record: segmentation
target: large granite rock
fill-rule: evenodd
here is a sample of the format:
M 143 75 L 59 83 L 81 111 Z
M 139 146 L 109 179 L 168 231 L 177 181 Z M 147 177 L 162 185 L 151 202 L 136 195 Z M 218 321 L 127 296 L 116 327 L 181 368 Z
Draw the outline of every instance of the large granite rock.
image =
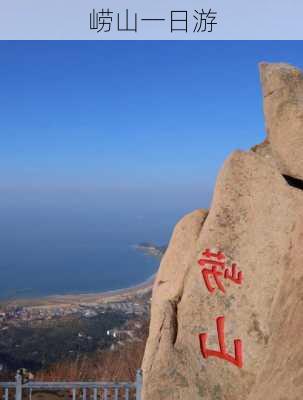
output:
M 303 158 L 302 154 L 303 144 L 303 75 L 301 71 L 287 64 L 272 64 L 262 63 L 260 66 L 261 77 L 263 89 L 264 109 L 268 138 L 279 169 L 284 174 L 303 179 Z
M 281 174 L 303 177 L 303 169 L 299 166 L 303 159 L 303 143 L 294 139 L 296 152 L 287 153 L 283 147 L 288 138 L 292 139 L 299 136 L 298 120 L 293 124 L 291 118 L 295 109 L 291 108 L 290 121 L 286 109 L 282 113 L 288 124 L 278 115 L 280 123 L 275 123 L 276 108 L 283 108 L 286 100 L 278 107 L 281 97 L 271 93 L 277 82 L 284 82 L 283 96 L 296 97 L 296 110 L 300 109 L 297 84 L 298 71 L 290 66 L 262 64 L 262 79 L 265 98 L 265 111 L 269 133 L 265 142 L 248 152 L 234 152 L 226 161 L 218 177 L 210 211 L 198 210 L 186 216 L 177 224 L 167 251 L 163 259 L 154 285 L 153 292 L 150 332 L 143 362 L 143 400 L 260 400 L 264 398 L 272 400 L 303 400 L 303 338 L 297 330 L 303 327 L 303 264 L 300 260 L 300 256 L 303 233 L 303 191 L 289 185 Z M 289 82 L 281 78 L 286 70 Z
M 303 394 L 303 285 L 303 271 L 302 254 L 303 232 L 303 215 L 299 213 L 294 235 L 293 234 L 291 239 L 288 264 L 285 266 L 280 285 L 277 291 L 270 318 L 271 339 L 262 364 L 262 369 L 258 375 L 257 382 L 252 391 L 249 400 L 261 400 L 265 399 L 282 400 L 303 400 Z

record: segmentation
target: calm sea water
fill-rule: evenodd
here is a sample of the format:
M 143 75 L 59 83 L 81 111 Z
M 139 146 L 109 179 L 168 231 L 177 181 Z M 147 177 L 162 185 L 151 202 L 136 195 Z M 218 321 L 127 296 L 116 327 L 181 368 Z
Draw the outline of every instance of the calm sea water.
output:
M 53 294 L 74 293 L 95 292 L 128 287 L 148 279 L 157 269 L 159 262 L 154 258 L 141 254 L 133 248 L 127 240 L 112 241 L 104 237 L 102 246 L 92 243 L 79 243 L 72 246 L 65 246 L 60 243 L 53 244 L 49 241 L 49 248 L 45 242 L 28 254 L 21 247 L 15 247 L 16 253 L 7 259 L 7 264 L 1 265 L 0 282 L 0 298 L 17 297 L 32 297 Z M 24 253 L 20 261 L 21 253 Z
M 97 207 L 73 204 L 59 207 L 54 204 L 38 204 L 25 203 L 21 208 L 18 200 L 14 206 L 12 202 L 3 206 L 0 212 L 1 221 L 0 238 L 0 298 L 29 297 L 56 294 L 93 292 L 118 289 L 131 286 L 144 281 L 157 271 L 159 260 L 141 253 L 132 246 L 137 243 L 147 241 L 160 245 L 167 244 L 176 216 L 165 217 L 157 212 L 143 216 L 131 209 L 123 210 L 105 211 Z
M 143 282 L 157 271 L 160 261 L 139 252 L 132 246 L 141 242 L 149 242 L 159 245 L 168 244 L 175 223 L 186 213 L 201 206 L 207 206 L 203 186 L 198 184 L 192 188 L 178 188 L 164 186 L 157 190 L 152 186 L 145 189 L 141 186 L 128 189 L 122 186 L 114 189 L 104 188 L 37 188 L 22 187 L 0 188 L 0 298 L 33 297 L 56 294 L 96 292 L 124 288 Z

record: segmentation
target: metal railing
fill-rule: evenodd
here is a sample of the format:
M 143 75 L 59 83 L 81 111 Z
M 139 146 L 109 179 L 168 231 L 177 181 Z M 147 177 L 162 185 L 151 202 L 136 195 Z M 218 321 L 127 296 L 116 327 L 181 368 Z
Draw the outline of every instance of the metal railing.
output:
M 23 383 L 21 374 L 16 374 L 16 382 L 0 382 L 0 388 L 2 392 L 2 400 L 31 400 L 35 390 L 41 392 L 47 392 L 51 391 L 56 392 L 67 392 L 69 397 L 73 400 L 141 400 L 142 376 L 142 371 L 137 369 L 136 376 L 136 382 L 130 382 L 65 382 L 61 381 L 53 382 L 31 381 Z

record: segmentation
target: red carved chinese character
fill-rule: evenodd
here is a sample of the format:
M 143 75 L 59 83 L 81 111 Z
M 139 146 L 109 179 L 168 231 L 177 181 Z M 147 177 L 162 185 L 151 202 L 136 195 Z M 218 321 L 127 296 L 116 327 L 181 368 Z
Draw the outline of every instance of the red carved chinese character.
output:
M 201 270 L 204 281 L 209 292 L 213 292 L 216 288 L 212 287 L 209 279 L 209 275 L 213 275 L 215 281 L 218 288 L 223 292 L 225 292 L 224 287 L 219 277 L 223 275 L 223 272 L 217 270 L 218 267 L 223 270 L 225 266 L 224 260 L 225 258 L 224 254 L 220 252 L 216 253 L 212 253 L 208 248 L 201 254 L 207 258 L 201 259 L 197 262 L 203 267 L 207 264 L 209 264 L 213 267 L 211 269 L 205 268 Z
M 206 249 L 202 254 L 205 258 L 201 258 L 198 262 L 203 267 L 201 270 L 204 281 L 207 288 L 210 293 L 214 292 L 215 288 L 211 285 L 210 281 L 209 276 L 212 275 L 217 286 L 219 290 L 225 293 L 225 289 L 221 280 L 221 277 L 232 280 L 235 284 L 241 284 L 243 279 L 243 273 L 241 272 L 237 273 L 235 263 L 232 264 L 232 271 L 230 272 L 228 268 L 225 264 L 225 257 L 224 253 L 220 252 L 215 253 L 210 251 L 210 249 Z M 212 268 L 205 268 L 205 265 L 210 265 Z
M 220 251 L 216 253 L 211 252 L 210 249 L 206 249 L 202 254 L 204 256 L 208 258 L 217 258 L 219 260 L 224 260 L 225 258 L 225 257 L 224 253 L 220 252 Z
M 244 367 L 243 366 L 242 345 L 242 341 L 239 339 L 234 340 L 234 345 L 235 357 L 234 357 L 227 353 L 225 342 L 224 333 L 224 318 L 225 317 L 221 316 L 216 319 L 217 325 L 217 329 L 219 346 L 220 350 L 219 351 L 207 349 L 206 346 L 207 337 L 208 333 L 201 333 L 199 336 L 200 343 L 200 347 L 202 355 L 205 359 L 212 356 L 220 358 L 225 360 L 235 365 L 240 368 Z
M 243 280 L 243 274 L 241 271 L 237 273 L 236 270 L 236 265 L 234 262 L 232 265 L 232 271 L 231 275 L 230 272 L 227 268 L 225 271 L 224 275 L 225 279 L 229 279 L 233 281 L 233 282 L 237 284 L 241 284 Z

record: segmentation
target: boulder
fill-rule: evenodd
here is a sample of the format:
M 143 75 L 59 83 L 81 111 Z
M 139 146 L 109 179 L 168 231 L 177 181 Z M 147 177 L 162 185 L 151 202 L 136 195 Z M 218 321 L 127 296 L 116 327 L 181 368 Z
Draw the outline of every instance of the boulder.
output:
M 260 71 L 263 90 L 264 111 L 268 138 L 278 167 L 282 174 L 289 175 L 303 180 L 303 159 L 302 155 L 303 141 L 303 75 L 301 71 L 287 64 L 276 64 L 260 63 Z
M 290 243 L 289 260 L 285 267 L 272 310 L 270 318 L 270 325 L 271 339 L 262 364 L 262 369 L 258 375 L 256 383 L 248 400 L 278 399 L 276 400 L 301 400 L 303 397 L 303 338 L 302 334 L 303 330 L 303 272 L 302 255 L 303 231 L 303 215 L 298 215 L 301 222 L 296 223 L 295 232 Z
M 303 157 L 303 145 L 295 140 L 301 151 L 300 160 L 295 160 L 284 152 L 282 137 L 275 142 L 274 135 L 281 135 L 283 123 L 277 124 L 272 119 L 277 111 L 268 101 L 268 96 L 274 99 L 275 94 L 271 93 L 280 81 L 281 69 L 287 70 L 287 76 L 297 78 L 296 70 L 290 66 L 262 64 L 261 68 L 266 113 L 270 113 L 272 117 L 266 117 L 269 133 L 264 143 L 247 152 L 235 151 L 225 162 L 218 176 L 210 211 L 198 210 L 184 217 L 175 228 L 166 253 L 162 260 L 153 289 L 150 330 L 143 362 L 143 400 L 257 400 L 265 398 L 276 400 L 298 400 L 303 398 L 303 340 L 296 330 L 302 328 L 303 271 L 300 255 L 303 232 L 303 191 L 288 184 L 283 175 L 301 177 L 303 172 L 299 162 Z M 283 94 L 297 90 L 297 84 L 290 79 L 290 88 L 283 89 Z M 296 137 L 291 128 L 284 139 Z M 288 114 L 283 110 L 285 120 Z M 296 149 L 296 158 L 300 152 Z

